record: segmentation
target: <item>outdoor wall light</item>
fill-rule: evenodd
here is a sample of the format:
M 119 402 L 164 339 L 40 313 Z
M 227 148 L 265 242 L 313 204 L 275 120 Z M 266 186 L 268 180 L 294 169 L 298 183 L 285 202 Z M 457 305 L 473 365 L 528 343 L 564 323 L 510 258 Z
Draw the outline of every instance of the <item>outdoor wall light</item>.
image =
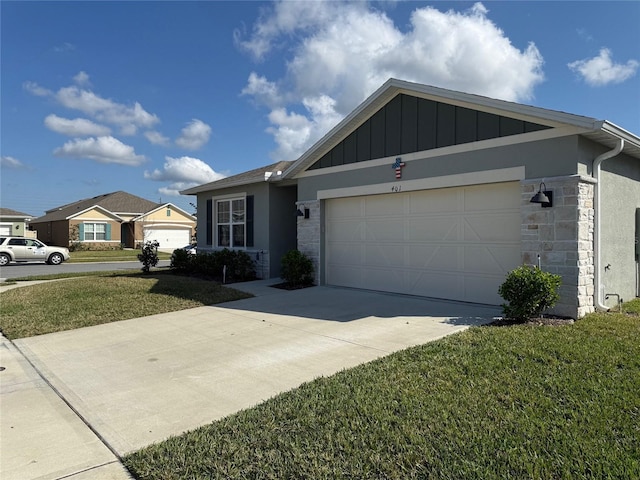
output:
M 304 217 L 305 219 L 309 219 L 309 209 L 307 208 L 298 208 L 296 214 L 297 217 Z
M 553 192 L 549 190 L 546 190 L 546 186 L 544 182 L 541 182 L 539 190 L 530 201 L 530 203 L 536 203 L 541 204 L 542 208 L 547 208 L 552 207 L 553 197 Z

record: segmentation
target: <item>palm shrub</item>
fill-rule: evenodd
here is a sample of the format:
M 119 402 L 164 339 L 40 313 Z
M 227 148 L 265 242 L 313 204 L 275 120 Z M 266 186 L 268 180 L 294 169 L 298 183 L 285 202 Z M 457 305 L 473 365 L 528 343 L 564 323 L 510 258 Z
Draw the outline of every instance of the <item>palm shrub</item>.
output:
M 281 261 L 282 267 L 281 277 L 291 286 L 296 287 L 307 286 L 312 285 L 314 269 L 312 261 L 308 257 L 298 250 L 291 250 L 283 256 Z
M 498 294 L 509 303 L 501 304 L 505 317 L 521 321 L 540 316 L 544 310 L 554 306 L 559 298 L 558 290 L 561 284 L 561 277 L 532 266 L 524 265 L 509 272 L 504 283 L 499 287 Z

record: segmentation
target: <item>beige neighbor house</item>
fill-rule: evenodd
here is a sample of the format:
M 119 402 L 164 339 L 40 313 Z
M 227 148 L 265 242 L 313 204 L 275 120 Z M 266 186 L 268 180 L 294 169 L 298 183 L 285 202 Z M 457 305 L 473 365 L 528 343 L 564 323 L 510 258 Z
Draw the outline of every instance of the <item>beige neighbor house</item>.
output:
M 7 208 L 0 207 L 0 236 L 20 236 L 35 237 L 35 232 L 29 231 L 29 222 L 32 220 L 33 216 L 28 214 Z
M 31 220 L 30 227 L 38 232 L 38 238 L 44 242 L 53 245 L 68 246 L 76 243 L 85 244 L 94 249 L 108 249 L 123 246 L 127 248 L 137 248 L 146 241 L 158 241 L 161 249 L 173 249 L 182 247 L 190 243 L 194 234 L 196 223 L 194 217 L 171 203 L 156 203 L 122 191 L 117 191 L 68 204 L 47 211 L 45 215 Z
M 577 317 L 616 305 L 616 298 L 628 300 L 640 295 L 640 137 L 607 121 L 398 80 L 390 79 L 296 161 L 271 165 L 180 192 L 198 197 L 198 249 L 240 248 L 253 256 L 264 277 L 279 277 L 282 252 L 295 246 L 315 262 L 316 283 L 494 305 L 502 303 L 497 291 L 509 271 L 522 264 L 536 265 L 562 277 L 561 297 L 553 313 Z M 546 192 L 545 202 L 538 192 Z

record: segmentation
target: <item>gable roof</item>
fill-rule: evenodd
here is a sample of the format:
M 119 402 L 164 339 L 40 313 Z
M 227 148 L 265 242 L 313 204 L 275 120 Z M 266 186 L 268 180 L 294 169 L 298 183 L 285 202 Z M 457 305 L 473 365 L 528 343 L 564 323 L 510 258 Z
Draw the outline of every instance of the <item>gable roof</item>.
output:
M 13 217 L 24 219 L 29 218 L 33 218 L 33 216 L 29 214 L 21 212 L 7 208 L 0 207 L 0 217 L 10 218 Z
M 307 169 L 397 95 L 402 93 L 491 113 L 508 116 L 552 127 L 570 126 L 578 129 L 578 133 L 594 141 L 613 149 L 620 138 L 625 139 L 624 153 L 640 159 L 640 138 L 610 122 L 587 117 L 480 96 L 391 78 L 310 148 L 283 173 L 282 178 L 293 178 L 297 174 Z
M 131 194 L 122 191 L 118 191 L 81 200 L 52 209 L 46 211 L 45 215 L 34 220 L 35 223 L 50 221 L 65 220 L 75 216 L 94 207 L 99 207 L 114 214 L 125 214 L 140 215 L 157 207 L 159 204 Z
M 197 219 L 191 214 L 171 203 L 163 203 L 165 204 L 160 204 L 155 208 L 142 214 L 137 217 L 133 218 L 132 221 L 137 221 L 160 210 L 165 208 L 169 208 L 172 210 L 179 212 L 184 215 L 190 218 L 194 221 Z
M 281 161 L 245 172 L 212 182 L 180 191 L 180 193 L 184 195 L 193 195 L 204 191 L 215 190 L 231 187 L 274 180 L 282 178 L 282 174 L 278 175 L 278 172 L 283 172 L 293 164 L 293 161 Z

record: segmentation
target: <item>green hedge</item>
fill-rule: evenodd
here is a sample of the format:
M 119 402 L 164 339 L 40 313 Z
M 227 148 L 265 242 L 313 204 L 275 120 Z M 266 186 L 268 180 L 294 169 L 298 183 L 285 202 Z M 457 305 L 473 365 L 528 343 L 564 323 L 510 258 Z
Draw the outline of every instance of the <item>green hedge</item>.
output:
M 226 249 L 209 252 L 199 252 L 195 255 L 191 255 L 182 249 L 178 249 L 173 252 L 171 259 L 171 267 L 174 271 L 185 274 L 197 275 L 211 278 L 222 281 L 226 283 L 252 280 L 256 278 L 255 265 L 250 256 L 244 251 Z M 223 275 L 225 265 L 227 274 Z

